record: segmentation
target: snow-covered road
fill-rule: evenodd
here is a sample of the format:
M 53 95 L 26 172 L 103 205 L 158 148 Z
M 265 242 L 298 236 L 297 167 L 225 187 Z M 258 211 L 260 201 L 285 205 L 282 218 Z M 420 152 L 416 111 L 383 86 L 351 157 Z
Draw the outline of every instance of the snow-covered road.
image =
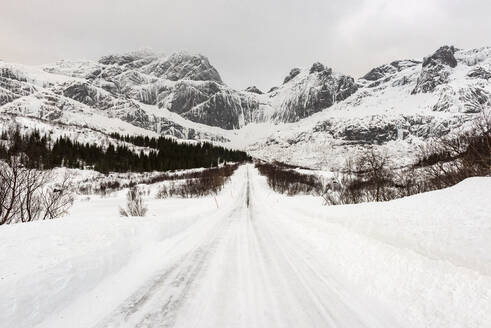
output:
M 280 208 L 257 195 L 251 167 L 247 166 L 238 173 L 245 177 L 234 201 L 235 205 L 210 223 L 179 240 L 172 249 L 163 251 L 162 255 L 175 258 L 144 283 L 121 304 L 95 327 L 275 327 L 400 327 L 391 317 L 389 310 L 379 305 L 373 300 L 363 299 L 338 281 L 311 251 L 311 245 L 300 239 L 294 231 L 282 219 L 285 214 Z
M 453 188 L 386 203 L 331 207 L 322 206 L 320 199 L 309 196 L 289 197 L 273 193 L 253 165 L 244 165 L 237 170 L 231 181 L 217 198 L 218 210 L 214 198 L 157 200 L 149 198 L 149 217 L 123 219 L 116 217 L 117 205 L 125 198 L 93 199 L 91 210 L 81 201 L 68 218 L 56 221 L 14 225 L 0 232 L 4 242 L 0 247 L 0 290 L 0 327 L 77 328 L 98 327 L 392 327 L 488 327 L 491 322 L 491 218 L 491 208 L 487 196 L 491 187 L 491 178 L 472 179 Z M 88 219 L 86 213 L 98 213 L 98 218 Z

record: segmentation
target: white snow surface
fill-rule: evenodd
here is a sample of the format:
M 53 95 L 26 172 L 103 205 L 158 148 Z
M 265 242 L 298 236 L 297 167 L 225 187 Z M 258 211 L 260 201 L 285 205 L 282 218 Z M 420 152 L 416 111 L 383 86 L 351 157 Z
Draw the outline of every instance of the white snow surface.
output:
M 154 186 L 148 200 L 149 212 L 146 218 L 122 218 L 118 216 L 118 206 L 124 203 L 124 190 L 106 198 L 95 196 L 79 198 L 67 217 L 52 221 L 0 226 L 0 327 L 308 327 L 491 327 L 491 209 L 491 178 L 471 178 L 453 187 L 389 202 L 326 207 L 318 197 L 307 196 L 289 197 L 274 193 L 252 165 L 243 165 L 218 196 L 195 199 L 153 199 Z

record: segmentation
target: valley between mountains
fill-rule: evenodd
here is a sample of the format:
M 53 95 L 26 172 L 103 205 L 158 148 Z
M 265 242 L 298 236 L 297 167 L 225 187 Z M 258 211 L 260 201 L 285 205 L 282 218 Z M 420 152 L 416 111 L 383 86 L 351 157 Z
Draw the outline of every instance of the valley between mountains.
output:
M 206 327 L 491 328 L 491 46 L 465 50 L 446 44 L 423 58 L 399 58 L 370 70 L 360 77 L 352 77 L 318 61 L 307 67 L 293 67 L 277 85 L 263 91 L 254 86 L 239 91 L 229 86 L 206 56 L 181 52 L 166 54 L 142 51 L 104 56 L 96 60 L 65 60 L 37 67 L 0 61 L 0 328 Z

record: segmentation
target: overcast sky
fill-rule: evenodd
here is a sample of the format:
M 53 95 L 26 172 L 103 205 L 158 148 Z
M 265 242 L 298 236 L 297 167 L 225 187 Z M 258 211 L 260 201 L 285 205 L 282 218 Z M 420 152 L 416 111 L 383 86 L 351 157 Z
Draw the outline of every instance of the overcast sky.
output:
M 0 60 L 30 64 L 50 63 L 60 59 L 96 59 L 102 55 L 147 48 L 168 54 L 180 50 L 205 54 L 218 70 L 227 84 L 241 89 L 253 84 L 265 90 L 279 83 L 292 67 L 310 66 L 313 61 L 320 61 L 338 71 L 358 77 L 373 67 L 397 59 L 413 58 L 420 59 L 444 44 L 452 44 L 461 48 L 481 47 L 491 45 L 491 0 L 100 0 L 0 0 Z

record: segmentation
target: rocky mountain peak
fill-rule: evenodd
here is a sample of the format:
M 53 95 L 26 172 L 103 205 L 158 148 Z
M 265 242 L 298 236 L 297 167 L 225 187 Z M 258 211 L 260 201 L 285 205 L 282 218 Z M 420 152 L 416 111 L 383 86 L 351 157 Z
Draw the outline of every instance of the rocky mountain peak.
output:
M 289 73 L 284 79 L 283 85 L 287 83 L 294 78 L 301 72 L 300 68 L 293 68 Z
M 391 62 L 390 64 L 384 65 L 374 68 L 361 78 L 368 81 L 376 81 L 382 78 L 384 78 L 391 74 L 396 73 L 406 68 L 421 64 L 421 62 L 413 60 L 399 60 Z
M 309 71 L 310 74 L 312 74 L 316 72 L 321 72 L 325 70 L 326 68 L 322 63 L 318 62 L 315 62 L 311 67 Z
M 428 57 L 424 58 L 423 63 L 423 67 L 434 65 L 440 65 L 440 64 L 449 66 L 453 68 L 457 67 L 457 61 L 454 55 L 457 50 L 454 46 L 443 46 L 438 49 L 435 53 Z
M 101 57 L 98 62 L 104 65 L 114 65 L 123 66 L 145 58 L 152 57 L 156 57 L 157 55 L 149 50 L 143 50 L 139 51 L 136 51 L 123 54 L 114 54 Z
M 412 94 L 433 92 L 437 86 L 448 83 L 448 78 L 450 74 L 449 69 L 457 67 L 457 62 L 455 55 L 457 49 L 452 46 L 443 46 L 436 51 L 435 53 L 428 57 L 424 58 L 422 67 L 422 71 L 418 79 L 416 86 L 413 91 Z
M 263 92 L 255 86 L 252 86 L 248 87 L 244 90 L 247 92 L 258 94 L 263 94 Z
M 221 84 L 223 83 L 219 73 L 210 63 L 207 57 L 198 54 L 198 55 L 191 54 L 184 52 L 178 52 L 166 57 L 162 57 L 155 60 L 150 63 L 143 68 L 143 71 L 148 74 L 174 81 L 186 79 L 186 80 L 207 81 L 214 81 Z

